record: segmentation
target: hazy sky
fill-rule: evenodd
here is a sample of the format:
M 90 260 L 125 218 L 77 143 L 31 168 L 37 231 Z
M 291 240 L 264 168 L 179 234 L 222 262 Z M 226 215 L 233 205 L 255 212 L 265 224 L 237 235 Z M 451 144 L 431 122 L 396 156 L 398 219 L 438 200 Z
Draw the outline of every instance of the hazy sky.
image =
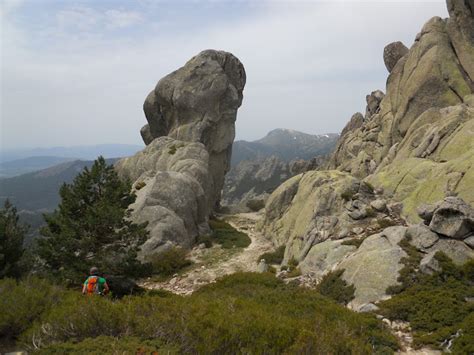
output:
M 243 103 L 237 117 L 237 139 L 253 140 L 261 137 L 274 128 L 290 128 L 310 133 L 339 132 L 355 111 L 365 112 L 365 95 L 376 89 L 385 90 L 385 82 L 388 74 L 383 63 L 383 47 L 392 41 L 401 40 L 409 47 L 425 22 L 433 16 L 448 17 L 444 1 L 397 1 L 239 1 L 87 0 L 0 0 L 1 46 L 1 148 L 13 148 L 110 143 L 141 144 L 139 130 L 146 122 L 142 109 L 144 99 L 160 78 L 183 65 L 190 58 L 202 50 L 210 48 L 230 51 L 243 62 L 248 76 Z

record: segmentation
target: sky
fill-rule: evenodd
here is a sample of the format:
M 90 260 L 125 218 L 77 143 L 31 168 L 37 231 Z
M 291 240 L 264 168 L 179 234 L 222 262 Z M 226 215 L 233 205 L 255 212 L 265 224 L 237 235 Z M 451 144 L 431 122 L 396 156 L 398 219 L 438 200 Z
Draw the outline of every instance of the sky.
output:
M 356 1 L 196 0 L 0 0 L 0 63 L 1 149 L 102 144 L 107 143 L 142 144 L 139 130 L 146 122 L 142 108 L 144 100 L 160 78 L 184 65 L 187 60 L 201 51 L 209 48 L 229 51 L 239 58 L 245 66 L 247 77 L 243 103 L 238 113 L 236 125 L 236 139 L 256 140 L 274 128 L 288 128 L 314 134 L 339 133 L 354 112 L 365 112 L 365 96 L 376 89 L 384 90 L 388 73 L 383 62 L 383 47 L 389 43 L 400 40 L 409 48 L 425 22 L 434 16 L 448 17 L 445 1 Z

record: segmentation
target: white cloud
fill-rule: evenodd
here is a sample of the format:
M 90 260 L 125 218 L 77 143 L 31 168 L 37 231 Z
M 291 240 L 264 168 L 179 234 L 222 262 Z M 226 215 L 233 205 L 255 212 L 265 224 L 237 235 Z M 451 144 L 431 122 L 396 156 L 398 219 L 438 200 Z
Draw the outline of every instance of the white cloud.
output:
M 106 27 L 113 29 L 116 28 L 123 28 L 128 27 L 144 21 L 142 16 L 139 12 L 131 11 L 117 10 L 107 10 L 105 13 L 105 19 Z
M 102 16 L 99 12 L 87 7 L 76 7 L 68 9 L 60 10 L 56 15 L 57 22 L 59 27 L 63 29 L 70 29 L 83 31 L 90 30 L 95 26 L 99 24 Z
M 261 6 L 260 12 L 244 18 L 234 18 L 226 22 L 212 16 L 190 24 L 170 18 L 181 31 L 171 31 L 152 22 L 138 12 L 119 9 L 103 11 L 81 7 L 58 13 L 58 28 L 45 29 L 46 44 L 37 45 L 37 34 L 27 33 L 11 23 L 5 27 L 8 40 L 3 42 L 2 93 L 2 143 L 6 146 L 44 146 L 119 142 L 136 143 L 140 141 L 139 129 L 146 122 L 142 110 L 144 98 L 161 77 L 176 69 L 201 50 L 211 48 L 227 50 L 235 54 L 245 65 L 248 80 L 237 122 L 238 138 L 256 139 L 275 127 L 291 128 L 314 133 L 335 132 L 341 130 L 354 111 L 364 111 L 366 94 L 375 89 L 384 89 L 386 73 L 382 58 L 383 46 L 393 41 L 402 40 L 408 47 L 426 20 L 435 15 L 447 16 L 444 5 L 439 3 L 357 3 L 271 2 Z M 136 35 L 107 36 L 107 31 L 122 28 L 137 29 L 138 24 L 143 31 Z

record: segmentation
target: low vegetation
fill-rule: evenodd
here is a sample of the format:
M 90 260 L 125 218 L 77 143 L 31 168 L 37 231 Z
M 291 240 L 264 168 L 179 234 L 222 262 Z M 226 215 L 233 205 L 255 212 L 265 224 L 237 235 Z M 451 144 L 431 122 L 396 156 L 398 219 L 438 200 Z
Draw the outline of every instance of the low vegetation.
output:
M 348 191 L 343 191 L 341 194 L 341 198 L 346 201 L 350 201 L 352 200 L 355 193 L 351 190 L 346 190 Z
M 273 252 L 268 252 L 263 254 L 259 256 L 257 262 L 258 262 L 263 259 L 265 260 L 267 264 L 281 264 L 283 260 L 284 256 L 285 249 L 285 245 L 283 245 L 279 247 Z
M 338 303 L 343 305 L 347 305 L 354 297 L 355 287 L 352 285 L 348 285 L 347 282 L 342 279 L 342 274 L 346 270 L 342 269 L 336 271 L 330 272 L 324 276 L 320 282 L 317 287 L 317 291 L 324 296 L 332 299 Z
M 186 297 L 168 294 L 147 294 L 115 300 L 101 297 L 84 297 L 77 292 L 61 291 L 49 284 L 35 284 L 36 281 L 28 280 L 17 283 L 11 280 L 0 280 L 0 290 L 6 299 L 18 299 L 16 309 L 21 315 L 30 313 L 32 304 L 21 300 L 29 295 L 18 291 L 28 289 L 36 295 L 35 313 L 28 317 L 18 317 L 17 333 L 22 343 L 30 349 L 39 348 L 45 353 L 85 353 L 106 347 L 137 354 L 164 351 L 183 353 L 317 353 L 321 354 L 378 353 L 392 353 L 398 346 L 395 339 L 378 319 L 370 315 L 357 314 L 338 305 L 314 291 L 289 285 L 269 274 L 238 273 L 223 278 Z M 0 315 L 11 305 L 1 302 Z
M 250 245 L 251 239 L 245 233 L 238 231 L 225 221 L 215 219 L 208 222 L 212 231 L 212 241 L 221 245 L 224 249 L 241 248 L 245 248 Z
M 390 219 L 384 218 L 380 218 L 376 220 L 378 221 L 377 222 L 378 226 L 380 229 L 384 229 L 393 226 L 398 225 L 397 222 L 394 221 Z
M 429 276 L 418 272 L 412 268 L 417 257 L 411 252 L 404 262 L 406 263 L 400 278 L 401 286 L 391 290 L 396 291 L 396 295 L 390 299 L 379 304 L 381 313 L 391 319 L 397 319 L 410 322 L 414 335 L 415 344 L 419 346 L 426 345 L 441 348 L 453 337 L 452 351 L 458 354 L 470 354 L 474 352 L 473 332 L 474 326 L 474 303 L 468 300 L 474 296 L 473 275 L 474 271 L 474 259 L 461 267 L 456 266 L 444 253 L 438 252 L 435 256 L 442 270 Z M 460 336 L 455 339 L 456 332 Z
M 193 263 L 186 258 L 187 254 L 185 250 L 181 248 L 177 247 L 171 247 L 171 248 L 161 253 L 154 256 L 148 260 L 152 266 L 153 273 L 159 277 L 164 278 L 171 276 L 176 273 L 191 265 Z

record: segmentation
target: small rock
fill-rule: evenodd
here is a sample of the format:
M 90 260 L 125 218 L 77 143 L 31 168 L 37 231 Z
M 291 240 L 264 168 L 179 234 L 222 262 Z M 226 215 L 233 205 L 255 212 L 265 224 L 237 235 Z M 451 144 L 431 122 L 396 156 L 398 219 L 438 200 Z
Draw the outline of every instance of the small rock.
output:
M 373 312 L 379 310 L 379 307 L 372 303 L 368 303 L 360 307 L 358 311 L 362 313 Z
M 353 233 L 358 235 L 363 233 L 364 231 L 364 229 L 360 227 L 356 227 L 352 229 L 352 231 Z
M 376 199 L 370 203 L 370 206 L 374 209 L 380 212 L 382 212 L 386 210 L 387 204 L 385 200 L 383 199 Z
M 385 318 L 384 319 L 383 317 L 382 322 L 386 324 L 390 327 L 391 327 L 391 321 L 389 319 Z
M 360 208 L 362 209 L 356 209 L 348 213 L 349 217 L 350 217 L 355 220 L 359 220 L 364 218 L 367 217 L 367 211 L 365 207 Z
M 422 224 L 418 225 L 413 225 L 408 227 L 407 231 L 407 235 L 410 239 L 410 244 L 417 248 L 419 250 L 425 250 L 433 246 L 437 242 L 439 238 L 437 234 L 431 231 L 427 226 Z
M 260 262 L 257 267 L 257 272 L 262 273 L 267 272 L 268 270 L 268 266 L 265 260 L 266 259 L 261 259 Z

